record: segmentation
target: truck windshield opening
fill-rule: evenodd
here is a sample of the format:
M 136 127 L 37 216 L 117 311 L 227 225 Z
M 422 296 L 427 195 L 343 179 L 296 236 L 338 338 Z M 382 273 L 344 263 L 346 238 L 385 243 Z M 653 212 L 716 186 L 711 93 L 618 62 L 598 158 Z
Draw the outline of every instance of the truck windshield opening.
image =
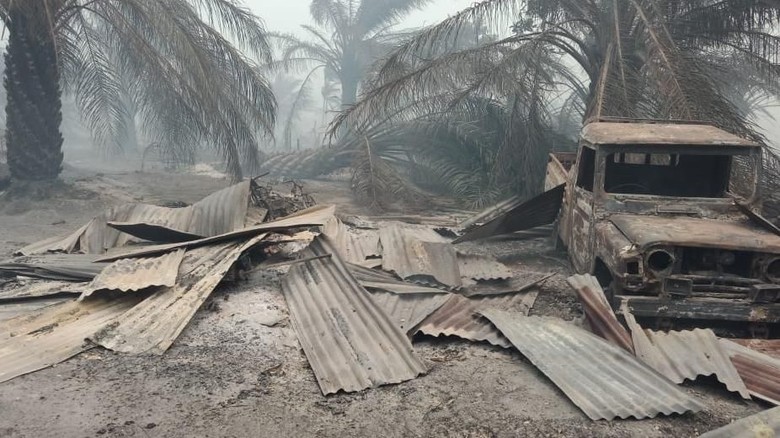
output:
M 732 158 L 730 155 L 653 154 L 639 153 L 614 153 L 606 156 L 605 183 L 606 193 L 649 195 L 676 197 L 723 198 L 727 196 Z

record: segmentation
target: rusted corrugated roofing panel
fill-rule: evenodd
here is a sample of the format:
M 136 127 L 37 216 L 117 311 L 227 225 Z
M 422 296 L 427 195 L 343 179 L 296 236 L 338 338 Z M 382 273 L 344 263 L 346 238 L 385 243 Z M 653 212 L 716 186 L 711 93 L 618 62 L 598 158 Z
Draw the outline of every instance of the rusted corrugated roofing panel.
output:
M 691 145 L 714 146 L 722 145 L 737 146 L 758 146 L 757 144 L 710 125 L 698 124 L 639 123 L 596 122 L 587 124 L 581 131 L 581 138 L 592 144 L 616 144 L 620 145 L 645 144 Z
M 770 438 L 780 435 L 780 407 L 776 407 L 733 422 L 721 428 L 702 434 L 699 438 Z
M 590 275 L 575 275 L 566 279 L 570 286 L 575 289 L 584 310 L 586 318 L 592 331 L 602 337 L 634 354 L 634 349 L 631 336 L 627 330 L 618 321 L 603 291 L 596 278 Z
M 139 294 L 129 294 L 118 298 L 107 299 L 99 297 L 91 298 L 82 302 L 71 301 L 37 310 L 32 313 L 0 322 L 0 382 L 56 364 L 92 347 L 85 339 L 115 321 L 117 317 L 125 312 L 145 297 Z
M 669 415 L 675 413 L 696 412 L 705 408 L 700 402 L 622 349 L 584 330 L 560 320 L 525 316 L 521 314 L 494 309 L 488 309 L 480 312 L 506 336 L 516 348 L 549 378 L 592 420 L 634 417 L 638 419 L 655 417 L 659 414 Z
M 130 235 L 108 226 L 108 222 L 142 224 L 176 230 L 198 236 L 215 236 L 243 228 L 246 216 L 249 199 L 250 181 L 246 181 L 213 193 L 189 207 L 172 208 L 143 204 L 128 204 L 114 207 L 91 220 L 88 224 L 66 237 L 51 239 L 33 244 L 21 249 L 20 254 L 32 254 L 57 251 L 74 252 L 78 251 L 90 254 L 103 254 L 106 249 L 122 246 L 137 239 Z
M 780 339 L 730 339 L 730 340 L 748 348 L 768 355 L 780 360 Z
M 94 343 L 115 351 L 138 354 L 143 353 L 162 354 L 170 347 L 196 312 L 222 279 L 241 254 L 260 242 L 266 235 L 259 235 L 249 240 L 202 247 L 187 252 L 179 268 L 178 280 L 174 286 L 163 288 L 153 293 L 150 297 L 117 318 L 113 324 L 90 337 Z
M 185 231 L 178 230 L 161 225 L 144 222 L 115 222 L 109 221 L 106 225 L 121 232 L 138 238 L 144 240 L 160 243 L 173 243 L 182 242 L 199 239 L 205 237 L 198 235 L 192 234 Z
M 429 293 L 437 294 L 446 293 L 443 290 L 403 281 L 398 279 L 393 274 L 375 269 L 368 268 L 358 265 L 347 263 L 347 267 L 351 273 L 364 288 L 377 289 L 398 294 L 412 294 Z
M 556 219 L 562 203 L 565 185 L 560 185 L 518 205 L 486 223 L 473 229 L 452 242 L 457 243 L 481 239 L 497 235 L 506 234 L 517 231 L 525 230 L 539 226 L 553 223 Z
M 78 283 L 59 281 L 49 281 L 37 280 L 12 281 L 3 284 L 0 290 L 0 302 L 19 301 L 44 297 L 49 297 L 59 295 L 80 295 L 84 283 Z
M 511 344 L 496 328 L 478 315 L 480 311 L 492 308 L 507 309 L 527 315 L 534 303 L 538 294 L 537 290 L 530 292 L 468 298 L 456 294 L 450 296 L 447 302 L 422 322 L 418 328 L 417 332 L 432 336 L 454 336 L 473 341 L 485 341 L 493 345 L 510 348 Z
M 136 291 L 155 286 L 171 287 L 175 285 L 181 263 L 185 254 L 185 250 L 181 249 L 157 257 L 149 258 L 123 259 L 115 261 L 102 270 L 92 281 L 89 285 L 85 286 L 81 299 L 101 290 Z
M 504 280 L 512 277 L 512 273 L 507 266 L 492 257 L 484 255 L 460 253 L 460 251 L 457 256 L 461 278 L 476 280 Z
M 293 265 L 282 283 L 282 289 L 289 308 L 291 322 L 320 386 L 322 393 L 326 395 L 340 391 L 352 392 L 385 384 L 396 383 L 412 379 L 426 371 L 425 366 L 414 353 L 410 341 L 396 325 L 374 302 L 367 291 L 358 284 L 325 236 L 319 236 L 301 256 L 305 258 L 334 254 L 329 258 L 321 258 Z
M 725 349 L 740 376 L 751 394 L 755 397 L 780 406 L 780 360 L 748 348 L 726 339 L 720 339 L 721 346 Z
M 729 391 L 738 393 L 745 399 L 751 398 L 748 390 L 728 356 L 721 346 L 712 330 L 706 329 L 697 329 L 689 331 L 671 331 L 667 333 L 645 330 L 637 324 L 633 315 L 626 312 L 625 316 L 632 334 L 637 357 L 645 363 L 675 383 L 681 383 L 686 380 L 694 380 L 699 376 L 715 375 L 719 381 L 725 385 Z
M 556 274 L 556 273 L 525 272 L 505 280 L 489 281 L 480 282 L 466 286 L 457 291 L 460 294 L 467 297 L 473 297 L 497 295 L 519 292 L 523 292 L 542 283 Z
M 370 291 L 371 297 L 375 304 L 387 314 L 390 318 L 404 333 L 408 333 L 416 327 L 428 316 L 443 305 L 449 298 L 450 293 L 441 293 L 433 294 L 429 293 L 413 294 L 408 293 L 400 294 L 390 292 L 376 291 Z
M 0 263 L 0 277 L 18 275 L 28 277 L 64 281 L 89 281 L 97 275 L 106 265 L 102 263 L 93 263 L 95 255 L 71 254 L 45 254 L 19 257 Z
M 468 229 L 476 225 L 488 222 L 500 216 L 522 204 L 524 199 L 519 196 L 513 196 L 490 207 L 468 218 L 458 225 L 463 229 Z
M 350 263 L 363 263 L 367 258 L 379 255 L 379 234 L 374 230 L 350 230 L 338 219 L 335 217 L 323 226 L 323 232 L 328 238 L 343 260 Z
M 6 320 L 24 315 L 27 315 L 39 309 L 64 302 L 65 301 L 71 301 L 73 297 L 65 296 L 54 297 L 13 302 L 0 303 L 0 321 Z
M 333 206 L 320 205 L 303 210 L 284 218 L 212 237 L 185 242 L 169 244 L 147 246 L 137 250 L 116 253 L 100 258 L 96 261 L 104 262 L 113 261 L 125 258 L 143 257 L 156 255 L 182 248 L 191 249 L 213 244 L 249 238 L 267 232 L 286 230 L 291 228 L 322 225 L 333 216 L 334 210 Z
M 393 272 L 403 279 L 419 282 L 433 282 L 451 287 L 461 287 L 461 280 L 455 248 L 436 232 L 429 228 L 413 227 L 397 223 L 389 223 L 380 228 L 379 232 L 383 265 L 383 269 Z

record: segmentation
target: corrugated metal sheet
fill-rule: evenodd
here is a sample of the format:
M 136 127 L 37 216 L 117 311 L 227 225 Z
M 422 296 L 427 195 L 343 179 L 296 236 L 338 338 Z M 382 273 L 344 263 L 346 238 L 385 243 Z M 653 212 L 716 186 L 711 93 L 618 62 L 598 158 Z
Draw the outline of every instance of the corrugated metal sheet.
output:
M 780 360 L 780 339 L 732 339 L 730 340 L 751 349 L 768 355 Z
M 637 357 L 645 363 L 675 383 L 681 383 L 686 380 L 694 380 L 699 376 L 715 375 L 720 382 L 724 384 L 729 391 L 739 393 L 744 399 L 749 399 L 750 395 L 745 385 L 725 351 L 721 347 L 715 334 L 709 329 L 697 329 L 689 331 L 671 331 L 667 333 L 645 330 L 637 324 L 632 314 L 625 314 L 632 336 Z
M 249 238 L 265 232 L 280 231 L 292 228 L 312 226 L 321 226 L 334 215 L 334 206 L 320 205 L 303 210 L 284 218 L 274 221 L 268 222 L 252 227 L 230 232 L 216 236 L 185 242 L 169 244 L 147 246 L 137 250 L 130 250 L 126 252 L 118 252 L 100 258 L 96 261 L 105 262 L 110 262 L 125 258 L 143 257 L 152 256 L 183 248 L 191 249 L 213 244 Z
M 114 323 L 90 337 L 93 342 L 111 350 L 128 353 L 139 353 L 162 354 L 169 348 L 191 319 L 242 253 L 261 241 L 266 235 L 259 235 L 249 240 L 236 243 L 234 242 L 198 248 L 187 252 L 179 268 L 179 276 L 175 285 L 155 292 L 151 296 L 116 319 Z
M 183 242 L 203 238 L 204 236 L 197 235 L 167 227 L 160 225 L 141 222 L 115 222 L 109 221 L 106 225 L 121 232 L 139 238 L 137 239 L 160 243 L 172 243 Z
M 46 254 L 40 255 L 19 257 L 0 263 L 0 277 L 17 275 L 36 278 L 65 281 L 90 281 L 107 265 L 103 263 L 93 263 L 95 255 L 69 254 Z
M 367 258 L 379 255 L 379 234 L 374 230 L 349 230 L 338 218 L 334 218 L 323 226 L 323 232 L 328 238 L 343 260 L 350 263 L 363 263 Z
M 468 298 L 456 294 L 450 296 L 447 302 L 422 322 L 417 332 L 432 336 L 455 336 L 472 341 L 485 341 L 493 345 L 510 348 L 511 344 L 496 328 L 477 314 L 483 310 L 494 308 L 510 310 L 527 315 L 534 303 L 538 294 L 537 290 L 531 292 L 507 294 L 502 295 Z
M 565 185 L 560 185 L 518 205 L 486 223 L 473 229 L 454 241 L 453 243 L 457 243 L 481 239 L 489 237 L 533 228 L 539 226 L 553 223 L 556 219 L 562 203 Z
M 106 290 L 116 290 L 125 292 L 136 291 L 155 286 L 171 287 L 175 285 L 181 263 L 185 254 L 185 250 L 181 249 L 153 258 L 123 259 L 113 262 L 94 278 L 92 282 L 84 287 L 84 291 L 80 299 L 83 299 L 97 291 Z
M 719 429 L 702 434 L 699 438 L 770 438 L 780 436 L 780 407 L 776 407 L 736 421 Z
M 752 396 L 780 406 L 780 360 L 748 348 L 726 339 L 720 339 L 721 345 L 729 356 L 736 369 Z
M 486 223 L 512 210 L 522 204 L 525 199 L 519 196 L 513 196 L 485 209 L 461 222 L 459 225 L 462 229 L 469 229 L 476 225 Z
M 115 321 L 117 317 L 125 312 L 145 297 L 140 294 L 129 294 L 118 298 L 106 299 L 98 297 L 81 302 L 70 301 L 62 304 L 43 308 L 30 314 L 0 322 L 0 382 L 56 364 L 92 347 L 85 339 Z
M 443 290 L 413 283 L 405 282 L 396 278 L 395 276 L 389 273 L 375 269 L 366 268 L 358 265 L 347 263 L 347 267 L 356 280 L 365 288 L 376 289 L 397 294 L 409 294 L 432 293 L 436 294 L 445 293 Z
M 10 302 L 0 303 L 0 321 L 6 320 L 24 315 L 27 315 L 35 311 L 49 306 L 67 301 L 71 301 L 74 297 L 70 296 L 59 296 L 55 297 L 45 298 L 15 302 Z
M 397 383 L 412 379 L 426 371 L 422 362 L 414 353 L 410 341 L 396 325 L 374 302 L 367 291 L 360 286 L 337 255 L 325 236 L 320 236 L 301 256 L 306 258 L 334 254 L 331 258 L 322 258 L 292 266 L 282 284 L 282 289 L 289 308 L 292 324 L 324 395 L 342 391 L 351 392 L 390 383 Z
M 570 286 L 574 288 L 584 309 L 585 315 L 592 332 L 634 354 L 634 349 L 631 336 L 627 330 L 618 321 L 603 291 L 596 278 L 590 275 L 575 275 L 566 279 Z
M 396 325 L 399 328 L 405 333 L 409 334 L 413 330 L 428 316 L 443 305 L 450 297 L 449 293 L 398 294 L 390 292 L 374 291 L 370 291 L 371 297 L 377 306 L 385 312 Z
M 509 293 L 522 292 L 539 285 L 556 274 L 555 272 L 551 273 L 543 273 L 527 272 L 506 280 L 480 282 L 475 284 L 466 286 L 459 290 L 458 293 L 467 297 L 475 297 L 484 296 L 501 295 Z
M 518 350 L 548 377 L 592 420 L 634 417 L 638 419 L 655 417 L 659 414 L 669 415 L 674 413 L 697 412 L 704 408 L 701 402 L 688 395 L 675 385 L 622 349 L 582 329 L 559 320 L 536 317 L 526 317 L 521 314 L 494 309 L 488 309 L 480 312 L 496 326 Z
M 0 289 L 0 303 L 10 301 L 15 301 L 59 295 L 80 295 L 84 283 L 78 283 L 58 281 L 53 281 L 25 279 L 20 281 L 16 280 L 4 283 Z
M 504 280 L 512 277 L 512 273 L 508 267 L 494 258 L 486 255 L 469 254 L 457 252 L 457 258 L 459 267 L 459 271 L 462 278 L 480 281 L 491 280 Z
M 214 193 L 190 206 L 182 208 L 172 208 L 143 204 L 131 204 L 114 207 L 93 219 L 86 225 L 75 232 L 63 238 L 50 239 L 30 245 L 20 250 L 20 254 L 32 254 L 57 251 L 74 252 L 79 251 L 90 254 L 103 254 L 106 249 L 122 246 L 136 240 L 132 236 L 108 226 L 108 222 L 126 223 L 143 223 L 181 231 L 200 236 L 214 236 L 243 228 L 249 200 L 250 181 L 246 181 Z
M 456 288 L 462 285 L 455 248 L 441 236 L 430 228 L 414 227 L 398 223 L 389 223 L 380 228 L 379 232 L 383 265 L 383 269 L 393 272 L 403 279 L 418 282 L 432 282 Z

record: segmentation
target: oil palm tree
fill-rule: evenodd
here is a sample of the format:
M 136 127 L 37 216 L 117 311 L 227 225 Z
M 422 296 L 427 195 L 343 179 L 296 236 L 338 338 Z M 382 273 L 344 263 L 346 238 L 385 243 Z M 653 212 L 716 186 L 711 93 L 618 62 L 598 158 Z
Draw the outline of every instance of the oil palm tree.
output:
M 780 17 L 776 2 L 747 0 L 484 0 L 410 39 L 387 58 L 359 102 L 334 121 L 335 128 L 347 120 L 354 131 L 370 130 L 376 120 L 408 119 L 408 113 L 442 112 L 473 96 L 487 97 L 510 104 L 508 128 L 503 134 L 492 174 L 526 196 L 540 191 L 549 144 L 544 134 L 552 125 L 554 111 L 565 106 L 581 108 L 584 119 L 609 116 L 667 118 L 710 121 L 737 134 L 761 140 L 740 108 L 746 107 L 728 93 L 732 84 L 750 72 L 751 81 L 763 94 L 778 95 L 780 40 L 771 30 Z M 476 20 L 493 25 L 499 31 L 512 27 L 502 38 L 474 48 L 437 54 L 456 39 L 464 26 Z
M 342 109 L 355 103 L 358 93 L 359 85 L 371 64 L 385 53 L 405 35 L 388 31 L 406 14 L 430 2 L 430 0 L 312 0 L 310 10 L 315 26 L 302 25 L 309 39 L 301 39 L 291 35 L 275 34 L 280 43 L 281 51 L 280 61 L 275 64 L 284 68 L 304 69 L 319 68 L 323 69 L 327 77 L 337 77 L 341 87 L 341 101 Z
M 127 114 L 121 77 L 133 77 L 131 94 L 139 112 L 138 117 L 149 136 L 167 148 L 191 150 L 205 141 L 222 153 L 235 177 L 241 176 L 241 163 L 256 167 L 259 155 L 254 133 L 259 130 L 272 133 L 276 105 L 271 91 L 252 59 L 270 63 L 270 52 L 263 26 L 258 18 L 232 0 L 0 0 L 0 14 L 8 34 L 5 75 L 8 161 L 14 180 L 52 180 L 58 177 L 62 164 L 61 99 L 63 90 L 74 94 L 83 116 L 98 140 L 109 141 L 126 132 Z

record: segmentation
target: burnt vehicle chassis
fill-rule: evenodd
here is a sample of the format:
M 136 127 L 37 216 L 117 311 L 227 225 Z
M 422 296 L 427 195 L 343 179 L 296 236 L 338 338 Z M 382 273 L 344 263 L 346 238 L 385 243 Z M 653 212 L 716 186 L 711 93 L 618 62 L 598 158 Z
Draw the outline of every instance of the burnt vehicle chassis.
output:
M 577 159 L 567 154 L 553 154 L 548 167 L 547 187 L 566 182 L 566 192 L 557 225 L 560 241 L 567 249 L 576 271 L 595 275 L 606 291 L 615 308 L 623 306 L 647 326 L 659 329 L 709 327 L 732 334 L 747 333 L 755 337 L 775 337 L 780 330 L 780 237 L 773 226 L 758 214 L 761 201 L 758 185 L 761 163 L 761 147 L 708 125 L 605 122 L 596 122 L 583 128 Z

